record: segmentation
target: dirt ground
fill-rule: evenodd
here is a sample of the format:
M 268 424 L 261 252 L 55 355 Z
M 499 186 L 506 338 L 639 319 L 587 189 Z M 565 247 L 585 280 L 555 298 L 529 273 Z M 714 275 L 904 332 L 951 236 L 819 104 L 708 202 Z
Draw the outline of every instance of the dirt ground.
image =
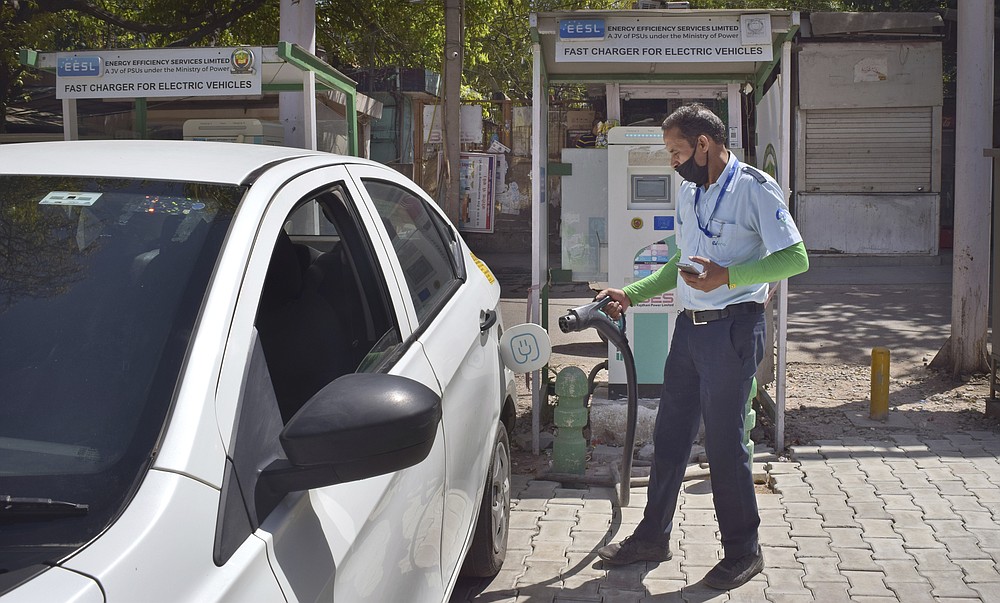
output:
M 789 312 L 784 447 L 831 439 L 856 438 L 889 440 L 895 433 L 929 436 L 968 431 L 1000 431 L 1000 420 L 984 415 L 991 388 L 986 374 L 955 378 L 927 367 L 949 335 L 951 289 L 949 264 L 934 266 L 839 267 L 815 268 L 792 284 L 788 297 Z M 607 350 L 594 331 L 569 335 L 550 329 L 553 347 L 549 363 L 550 376 L 568 365 L 579 366 L 587 373 L 606 357 Z M 525 474 L 543 473 L 549 468 L 550 450 L 536 457 L 531 451 L 531 398 L 524 376 L 518 376 L 518 421 L 512 446 L 514 472 Z M 888 420 L 881 422 L 870 421 L 871 349 L 878 345 L 891 350 Z M 592 291 L 580 283 L 553 287 L 549 308 L 550 318 L 589 301 Z M 525 320 L 523 300 L 527 288 L 520 272 L 498 274 L 509 296 L 507 325 Z M 774 424 L 761 411 L 751 436 L 758 446 L 774 447 Z M 541 432 L 556 432 L 550 421 L 542 421 Z M 773 383 L 764 388 L 772 399 L 776 397 Z M 607 372 L 600 372 L 596 381 L 606 380 Z

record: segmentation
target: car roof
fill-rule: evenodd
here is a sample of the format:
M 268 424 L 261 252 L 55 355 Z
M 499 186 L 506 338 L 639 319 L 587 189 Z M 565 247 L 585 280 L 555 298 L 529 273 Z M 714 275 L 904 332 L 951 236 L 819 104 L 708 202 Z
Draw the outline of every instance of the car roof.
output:
M 301 157 L 327 157 L 330 164 L 343 163 L 371 163 L 363 159 L 303 149 L 254 144 L 197 141 L 134 140 L 100 140 L 96 141 L 66 141 L 0 144 L 0 174 L 19 174 L 116 177 L 228 184 L 241 184 L 263 167 Z

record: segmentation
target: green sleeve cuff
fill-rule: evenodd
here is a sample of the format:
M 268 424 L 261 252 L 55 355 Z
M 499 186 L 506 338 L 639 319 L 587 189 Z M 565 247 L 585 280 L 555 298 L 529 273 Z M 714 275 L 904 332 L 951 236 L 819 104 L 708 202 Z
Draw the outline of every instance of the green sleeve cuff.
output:
M 779 281 L 804 272 L 809 268 L 808 256 L 803 242 L 800 242 L 753 262 L 729 267 L 729 284 L 731 288 Z
M 679 250 L 670 260 L 654 273 L 640 280 L 625 286 L 623 290 L 628 297 L 632 305 L 636 305 L 655 296 L 675 288 L 677 284 L 677 263 L 680 257 Z

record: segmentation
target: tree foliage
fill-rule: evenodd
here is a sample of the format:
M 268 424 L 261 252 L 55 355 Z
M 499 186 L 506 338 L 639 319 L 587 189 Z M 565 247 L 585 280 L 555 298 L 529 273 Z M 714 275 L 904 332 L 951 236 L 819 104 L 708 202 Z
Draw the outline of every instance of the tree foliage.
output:
M 69 51 L 90 48 L 133 48 L 275 43 L 277 39 L 278 7 L 276 0 L 138 0 L 126 1 L 104 0 L 0 0 L 0 100 L 0 118 L 4 117 L 10 101 L 21 97 L 24 87 L 35 75 L 20 64 L 19 49 L 24 48 L 46 51 Z M 4 131 L 5 119 L 0 119 L 0 132 Z
M 131 48 L 243 44 L 268 45 L 278 42 L 279 0 L 0 0 L 0 116 L 10 100 L 20 95 L 29 73 L 19 64 L 18 49 L 29 48 L 52 52 L 93 48 Z M 331 65 L 346 71 L 410 66 L 441 72 L 444 38 L 443 0 L 316 0 L 317 46 Z M 626 9 L 632 6 L 632 0 L 465 0 L 463 92 L 469 97 L 501 92 L 513 98 L 531 97 L 531 46 L 528 21 L 530 13 L 584 9 Z M 924 11 L 957 7 L 955 0 L 691 0 L 691 8 L 769 8 L 805 11 Z

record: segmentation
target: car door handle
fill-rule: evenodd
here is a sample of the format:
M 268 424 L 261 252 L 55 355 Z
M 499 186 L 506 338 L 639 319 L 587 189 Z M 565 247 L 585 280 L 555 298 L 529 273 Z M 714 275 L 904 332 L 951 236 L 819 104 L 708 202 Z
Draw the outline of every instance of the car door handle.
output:
M 480 329 L 481 333 L 485 333 L 495 325 L 497 321 L 497 311 L 490 309 L 492 310 L 483 310 L 481 314 Z

